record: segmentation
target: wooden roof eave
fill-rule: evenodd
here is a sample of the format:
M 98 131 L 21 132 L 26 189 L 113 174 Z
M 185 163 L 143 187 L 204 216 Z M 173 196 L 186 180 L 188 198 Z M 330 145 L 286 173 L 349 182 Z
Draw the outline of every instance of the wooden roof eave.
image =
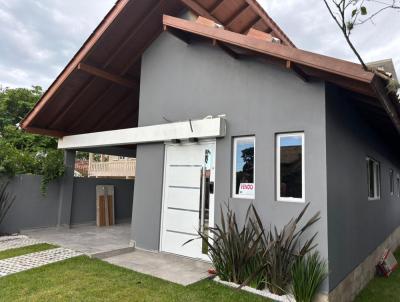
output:
M 370 84 L 374 76 L 372 72 L 363 70 L 362 65 L 318 54 L 274 43 L 267 42 L 259 39 L 218 28 L 210 27 L 190 21 L 166 15 L 163 15 L 163 24 L 166 29 L 171 28 L 198 35 L 227 44 L 244 48 L 262 54 L 267 55 L 300 65 L 312 68 L 350 79 Z
M 79 65 L 86 57 L 90 52 L 96 43 L 102 36 L 103 34 L 109 27 L 129 2 L 129 0 L 119 0 L 110 11 L 76 54 L 71 60 L 60 74 L 47 90 L 39 101 L 21 122 L 21 128 L 28 131 L 31 129 L 31 132 L 39 133 L 37 128 L 30 127 L 30 123 L 39 112 L 54 95 L 66 79 L 75 71 L 76 71 Z M 54 136 L 58 136 L 43 133 L 41 130 L 39 134 Z
M 278 44 L 268 42 L 244 35 L 232 32 L 219 28 L 211 27 L 174 17 L 164 15 L 163 20 L 164 28 L 168 30 L 169 26 L 174 29 L 208 38 L 215 41 L 250 50 L 259 53 L 291 62 L 301 67 L 315 70 L 317 75 L 321 77 L 321 71 L 329 75 L 323 80 L 335 82 L 335 79 L 340 79 L 339 84 L 350 90 L 369 96 L 373 96 L 383 108 L 390 118 L 399 134 L 400 134 L 400 107 L 388 93 L 383 80 L 374 73 L 369 71 L 365 71 L 360 64 L 350 62 L 318 54 Z M 359 84 L 361 88 L 354 85 L 345 85 L 346 81 L 352 81 Z

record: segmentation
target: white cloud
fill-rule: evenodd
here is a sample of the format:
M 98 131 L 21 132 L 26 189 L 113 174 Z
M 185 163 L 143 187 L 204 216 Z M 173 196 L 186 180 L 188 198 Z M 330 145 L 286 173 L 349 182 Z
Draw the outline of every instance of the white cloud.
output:
M 15 87 L 28 87 L 32 85 L 40 85 L 47 88 L 60 72 L 113 5 L 116 0 L 11 0 L 0 0 L 0 85 Z M 338 29 L 325 8 L 322 0 L 309 0 L 305 1 L 295 0 L 259 0 L 267 11 L 295 43 L 299 48 L 345 59 L 355 61 L 355 57 L 346 44 Z M 400 28 L 400 14 L 387 13 L 376 19 L 376 24 L 367 24 L 354 32 L 354 42 L 367 62 L 388 58 L 393 58 L 400 75 L 400 32 L 396 29 Z
M 284 1 L 276 0 L 259 0 L 269 14 L 282 28 L 295 43 L 297 47 L 307 50 L 356 62 L 356 58 L 346 43 L 339 29 L 330 16 L 324 4 L 323 0 L 309 0 L 305 1 L 295 0 L 288 0 Z M 367 62 L 390 58 L 393 58 L 396 66 L 398 75 L 400 75 L 400 33 L 398 30 L 400 27 L 400 13 L 392 11 L 388 11 L 375 18 L 375 24 L 367 23 L 355 29 L 352 38 L 359 51 Z
M 66 1 L 62 0 L 0 0 L 0 85 L 14 87 L 28 87 L 32 85 L 41 85 L 46 89 L 57 76 L 112 6 L 116 0 L 87 0 L 83 1 L 73 0 Z

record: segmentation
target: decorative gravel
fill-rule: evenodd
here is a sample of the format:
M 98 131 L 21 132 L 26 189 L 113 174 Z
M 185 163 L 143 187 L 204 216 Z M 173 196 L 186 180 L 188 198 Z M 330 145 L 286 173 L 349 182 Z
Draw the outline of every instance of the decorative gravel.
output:
M 33 253 L 11 258 L 0 260 L 0 277 L 6 276 L 12 274 L 39 267 L 45 265 L 65 260 L 74 257 L 82 255 L 82 253 L 74 251 L 69 249 L 61 248 L 57 248 L 44 251 Z

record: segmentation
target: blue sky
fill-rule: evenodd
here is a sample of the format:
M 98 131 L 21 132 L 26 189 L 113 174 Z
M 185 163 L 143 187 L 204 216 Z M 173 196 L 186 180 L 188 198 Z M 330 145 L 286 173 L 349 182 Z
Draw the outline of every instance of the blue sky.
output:
M 302 137 L 300 136 L 290 136 L 286 137 L 281 137 L 280 140 L 280 146 L 283 147 L 296 146 L 300 146 L 302 143 Z
M 116 0 L 0 0 L 0 85 L 12 87 L 29 87 L 33 85 L 40 85 L 46 89 L 57 76 L 109 10 L 114 4 Z M 355 61 L 355 57 L 346 44 L 344 39 L 325 8 L 322 0 L 259 0 L 262 5 L 299 48 L 348 60 Z M 393 58 L 399 74 L 400 60 L 400 13 L 387 12 L 375 19 L 375 24 L 369 23 L 354 32 L 353 37 L 355 43 L 366 62 L 389 58 Z

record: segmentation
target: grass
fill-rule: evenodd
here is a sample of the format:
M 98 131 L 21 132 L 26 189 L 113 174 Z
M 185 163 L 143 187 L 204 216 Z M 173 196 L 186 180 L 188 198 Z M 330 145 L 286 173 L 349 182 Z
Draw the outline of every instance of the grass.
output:
M 367 286 L 357 297 L 354 302 L 365 302 L 396 301 L 400 301 L 400 267 L 395 272 L 391 274 L 389 278 L 381 277 L 375 277 Z M 396 260 L 400 261 L 400 250 L 395 253 Z
M 81 256 L 68 260 L 9 276 L 0 278 L 0 296 L 2 301 L 83 301 L 87 302 L 94 301 L 150 301 L 154 302 L 175 301 L 188 301 L 192 302 L 205 301 L 217 301 L 221 302 L 236 301 L 267 301 L 267 299 L 244 292 L 225 287 L 209 280 L 204 281 L 185 287 L 139 273 L 115 266 L 97 259 L 91 259 L 85 256 Z
M 15 257 L 31 253 L 38 252 L 51 249 L 56 248 L 56 246 L 48 244 L 35 244 L 37 245 L 33 245 L 19 248 L 11 249 L 4 251 L 0 252 L 0 260 L 6 259 L 8 258 Z

